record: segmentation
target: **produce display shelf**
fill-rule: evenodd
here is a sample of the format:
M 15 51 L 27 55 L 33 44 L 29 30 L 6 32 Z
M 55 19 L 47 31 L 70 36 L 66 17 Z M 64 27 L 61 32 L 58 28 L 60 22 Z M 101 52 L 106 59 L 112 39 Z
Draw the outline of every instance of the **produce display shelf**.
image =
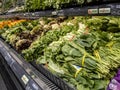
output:
M 51 80 L 53 82 L 59 87 L 60 87 L 61 90 L 75 90 L 75 88 L 69 85 L 63 80 L 57 76 L 53 75 L 51 72 L 50 73 L 48 69 L 44 68 L 44 66 L 43 65 L 39 65 L 34 62 L 30 63 L 39 71 L 43 74 L 45 75 L 43 76 L 45 76 Z
M 1 81 L 0 84 L 1 84 L 0 87 L 1 87 L 1 90 L 8 90 L 9 89 L 9 90 L 24 90 L 23 86 L 21 84 L 11 69 L 11 68 L 9 68 L 9 66 L 8 66 L 7 62 L 5 60 L 2 55 L 0 54 L 0 62 L 1 64 L 0 64 L 0 73 L 1 73 L 1 77 L 3 78 L 0 81 Z M 2 80 L 3 79 L 3 80 Z
M 104 16 L 108 15 L 113 16 L 119 16 L 120 14 L 120 3 L 112 3 L 108 4 L 96 5 L 90 6 L 92 5 L 88 6 L 81 7 L 67 8 L 59 10 L 51 10 L 41 11 L 31 12 L 27 12 L 21 13 L 23 12 L 13 13 L 7 13 L 3 15 L 1 13 L 0 18 L 8 19 L 9 18 L 17 18 L 24 19 L 22 18 L 29 19 L 38 19 L 40 17 L 46 17 L 61 16 L 83 16 L 88 15 L 95 16 L 99 15 L 97 16 Z
M 0 87 L 2 87 L 2 90 L 7 90 L 7 89 L 3 80 L 1 74 L 0 76 Z
M 25 90 L 60 90 L 59 88 L 48 79 L 42 74 L 38 71 L 30 64 L 24 61 L 20 55 L 18 54 L 17 53 L 14 49 L 10 48 L 12 47 L 6 44 L 8 43 L 5 43 L 3 39 L 0 38 L 0 52 L 2 56 L 8 65 L 14 73 L 21 84 Z
M 0 87 L 2 87 L 2 90 L 5 89 L 3 90 L 7 90 L 6 86 L 3 79 L 2 78 L 1 73 L 0 76 Z

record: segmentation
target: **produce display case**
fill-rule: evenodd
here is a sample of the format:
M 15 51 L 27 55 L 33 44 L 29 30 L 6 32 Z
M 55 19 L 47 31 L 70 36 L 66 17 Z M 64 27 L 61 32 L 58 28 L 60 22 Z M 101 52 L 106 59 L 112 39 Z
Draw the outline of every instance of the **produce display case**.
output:
M 0 14 L 4 14 L 8 12 L 15 12 L 24 11 L 24 0 L 1 0 L 1 13 Z
M 25 40 L 26 38 L 21 37 L 19 38 L 25 39 L 22 41 L 21 39 L 21 43 L 25 42 L 24 41 L 28 43 L 28 45 L 29 46 L 24 46 L 26 47 L 30 46 L 29 44 L 32 42 L 32 38 L 34 38 L 34 40 L 38 40 L 37 39 L 33 37 L 38 37 L 39 33 L 43 38 L 44 39 L 44 34 L 50 36 L 46 33 L 48 32 L 50 35 L 50 32 L 46 30 L 51 29 L 51 27 L 50 27 L 46 25 L 45 27 L 44 23 L 48 23 L 46 24 L 53 26 L 52 28 L 57 28 L 58 29 L 59 25 L 66 20 L 67 22 L 67 19 L 72 21 L 72 18 L 77 20 L 75 16 L 90 16 L 85 18 L 86 21 L 86 19 L 90 20 L 89 19 L 92 21 L 87 22 L 90 24 L 96 24 L 90 19 L 92 15 L 93 16 L 118 16 L 120 15 L 119 11 L 120 7 L 120 2 L 117 0 L 101 0 L 103 1 L 95 0 L 91 1 L 87 0 L 82 4 L 85 6 L 80 7 L 79 8 L 77 4 L 73 5 L 66 7 L 59 9 L 47 8 L 47 10 L 40 10 L 16 12 L 15 10 L 10 8 L 12 8 L 23 5 L 24 0 L 23 2 L 22 2 L 18 0 L 17 2 L 12 4 L 9 9 L 7 8 L 3 9 L 6 11 L 5 14 L 0 15 L 0 18 L 7 19 L 18 19 L 18 20 L 8 21 L 10 23 L 4 23 L 3 27 L 1 26 L 0 28 L 4 30 L 0 32 L 2 34 L 4 33 L 4 31 L 12 27 L 15 29 L 11 32 L 6 32 L 9 34 L 18 32 L 18 36 L 21 35 L 21 31 L 25 35 L 29 34 L 27 38 L 31 40 Z M 39 90 L 75 90 L 76 88 L 66 80 L 66 77 L 60 76 L 64 78 L 62 79 L 51 70 L 50 72 L 50 68 L 46 65 L 48 65 L 48 63 L 41 64 L 36 61 L 36 55 L 31 54 L 33 58 L 29 59 L 29 63 L 25 61 L 26 57 L 24 53 L 21 54 L 19 47 L 20 42 L 18 42 L 14 47 L 14 43 L 9 41 L 11 40 L 12 41 L 8 36 L 4 34 L 5 35 L 1 35 L 2 36 L 0 40 L 0 51 L 5 61 L 12 70 L 24 88 L 27 90 L 31 88 L 32 90 L 36 90 L 36 88 Z M 113 17 L 110 21 L 110 18 L 104 17 L 106 18 L 102 18 L 103 22 L 99 19 L 95 19 L 98 23 L 98 21 L 102 22 L 95 25 L 99 27 L 98 28 L 105 30 L 102 28 L 103 24 L 107 26 L 105 27 L 108 32 L 114 33 L 119 32 L 120 29 L 118 20 Z M 76 35 L 77 31 L 73 31 L 72 35 L 73 35 L 72 39 L 68 36 L 65 36 L 69 38 L 72 43 L 67 43 L 66 46 L 62 47 L 63 48 L 67 47 L 71 49 L 69 46 L 71 46 L 77 49 L 82 53 L 82 52 L 72 40 L 73 39 L 74 39 L 74 32 Z M 78 65 L 72 65 L 70 67 L 72 71 L 73 66 L 75 70 L 80 71 L 77 73 L 76 71 L 75 77 L 76 79 L 76 74 L 79 75 L 77 74 L 83 69 L 79 69 L 82 67 L 82 68 L 86 70 L 88 73 L 90 69 L 81 65 L 81 67 L 76 66 Z M 38 26 L 37 25 L 37 29 L 35 28 L 36 22 L 32 22 L 32 24 L 29 19 L 40 19 L 39 23 L 44 27 Z M 56 40 L 56 41 L 60 41 L 59 39 L 71 31 L 62 32 L 61 30 L 60 36 L 55 36 Z M 19 21 L 19 19 L 24 19 L 22 22 L 25 24 L 23 26 L 19 27 L 19 24 L 17 29 L 13 26 L 18 24 L 15 23 L 19 23 Z M 43 40 L 43 47 L 41 43 L 40 41 L 41 46 L 39 46 L 45 48 L 45 50 L 50 49 L 54 51 L 49 44 L 46 48 L 44 45 L 47 45 L 45 41 Z M 35 31 L 36 30 L 38 29 L 42 30 L 38 27 L 40 27 L 45 30 L 42 34 L 38 31 L 33 32 L 33 27 Z M 92 43 L 85 41 L 84 40 L 80 42 L 87 47 L 90 48 L 87 44 L 87 43 L 91 44 Z M 42 52 L 38 50 L 40 48 L 36 49 L 37 46 L 33 47 L 33 49 L 36 50 L 36 54 L 38 51 L 38 54 Z M 83 59 L 87 57 L 83 53 L 82 61 L 82 65 L 85 62 Z M 100 58 L 98 52 L 97 51 L 94 53 L 99 60 Z M 72 26 L 65 28 L 69 29 L 73 28 L 72 25 L 74 23 L 67 23 Z M 112 39 L 117 41 L 116 37 L 120 37 L 116 34 L 112 36 L 116 38 Z M 24 31 L 29 28 L 30 30 L 31 28 L 30 34 L 29 32 L 23 32 Z M 104 88 L 97 83 L 99 87 L 96 86 L 95 88 Z M 83 88 L 84 87 L 77 85 L 77 89 Z M 54 43 L 56 43 L 61 44 L 57 42 L 53 43 L 52 42 L 52 41 L 49 42 L 53 44 L 53 46 L 57 44 Z M 92 56 L 87 53 L 88 57 L 94 59 Z M 112 74 L 116 73 L 115 72 L 114 69 L 117 71 L 114 66 Z M 84 18 L 78 18 L 79 20 L 83 20 L 85 23 Z M 46 17 L 42 19 L 44 20 L 42 21 L 41 21 L 40 17 Z M 69 53 L 63 50 L 61 51 L 67 54 Z M 80 77 L 83 82 L 85 78 Z M 46 51 L 41 53 L 45 53 L 51 54 Z M 30 22 L 31 23 L 25 23 L 24 22 L 25 21 Z M 58 31 L 58 32 L 52 32 L 54 33 L 58 33 L 59 35 L 59 29 Z M 34 45 L 39 44 L 34 42 L 33 46 Z M 96 28 L 90 27 L 89 25 L 89 28 L 97 29 Z M 22 27 L 28 25 L 30 27 Z M 38 33 L 38 35 L 34 35 L 34 33 Z M 98 37 L 96 38 L 100 39 L 104 38 Z M 113 61 L 115 65 L 117 61 Z M 75 24 L 75 29 L 77 28 L 76 25 L 78 24 Z M 92 38 L 94 42 L 94 37 L 89 37 Z M 62 56 L 61 55 L 58 59 L 62 58 Z M 53 62 L 49 62 L 53 65 L 54 66 Z M 108 35 L 106 33 L 102 33 L 100 34 L 104 34 Z M 103 68 L 109 68 L 109 66 L 105 67 Z M 87 88 L 86 88 L 86 90 L 92 90 Z M 106 62 L 102 63 L 107 65 Z M 71 81 L 75 82 L 72 78 Z M 109 26 L 113 24 L 113 27 Z M 116 30 L 112 32 L 112 29 Z M 65 58 L 69 60 L 71 58 Z M 105 82 L 103 84 L 107 86 Z M 14 34 L 13 36 L 13 40 L 14 40 Z M 45 19 L 47 21 L 45 22 L 44 21 Z M 105 20 L 106 23 L 104 23 L 104 20 Z M 99 24 L 102 25 L 102 26 L 99 26 Z M 51 58 L 48 55 L 49 59 Z M 43 63 L 44 61 L 45 60 L 41 61 Z M 46 37 L 46 41 L 48 40 Z M 72 54 L 72 52 L 68 54 Z M 41 58 L 38 60 L 42 60 Z M 91 80 L 91 84 L 93 83 Z M 82 50 L 85 52 L 87 51 Z M 66 65 L 64 68 L 67 67 Z M 87 32 L 88 31 L 84 32 L 87 33 Z M 66 32 L 65 33 L 65 34 L 62 33 Z M 76 53 L 78 53 L 77 50 Z M 28 55 L 27 58 L 29 58 Z M 65 61 L 61 62 L 64 63 L 64 62 Z M 102 80 L 99 81 L 102 82 Z M 56 18 L 59 17 L 61 18 Z M 8 24 L 11 23 L 13 24 Z M 5 25 L 5 30 L 4 28 Z M 64 31 L 64 26 L 63 29 Z M 53 37 L 48 37 L 51 38 Z M 118 51 L 117 54 L 119 53 Z M 107 72 L 106 70 L 105 73 Z M 94 74 L 96 73 L 95 71 Z M 32 43 L 31 46 L 32 47 Z

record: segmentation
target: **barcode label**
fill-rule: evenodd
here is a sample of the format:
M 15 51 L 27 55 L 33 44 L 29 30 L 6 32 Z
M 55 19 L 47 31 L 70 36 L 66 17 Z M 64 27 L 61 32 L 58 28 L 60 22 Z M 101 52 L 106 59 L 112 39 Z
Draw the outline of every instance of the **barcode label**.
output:
M 104 14 L 111 13 L 111 8 L 99 8 L 99 12 L 100 14 Z

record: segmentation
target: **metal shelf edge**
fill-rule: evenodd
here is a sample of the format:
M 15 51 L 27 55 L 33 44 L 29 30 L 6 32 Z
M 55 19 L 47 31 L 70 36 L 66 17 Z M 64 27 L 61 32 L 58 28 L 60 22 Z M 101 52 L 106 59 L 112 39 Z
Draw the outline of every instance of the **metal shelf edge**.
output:
M 0 52 L 6 61 L 7 63 L 13 71 L 14 72 L 16 76 L 19 80 L 25 89 L 26 90 L 52 90 L 41 80 L 37 80 L 41 83 L 38 84 L 34 79 L 35 78 L 31 78 L 33 77 L 28 73 L 27 72 L 21 65 L 23 63 L 19 64 L 16 59 L 17 59 L 19 58 L 15 58 L 11 53 L 12 52 L 8 50 L 10 50 L 9 47 L 6 46 L 0 38 Z M 35 80 L 37 77 L 36 75 Z M 27 67 L 26 69 L 28 70 Z

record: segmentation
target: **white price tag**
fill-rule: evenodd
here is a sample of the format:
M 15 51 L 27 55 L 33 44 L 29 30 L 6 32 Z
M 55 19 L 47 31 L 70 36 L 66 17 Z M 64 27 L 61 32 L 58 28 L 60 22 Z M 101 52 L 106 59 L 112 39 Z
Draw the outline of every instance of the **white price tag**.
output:
M 25 85 L 27 84 L 29 80 L 26 75 L 23 75 L 22 78 L 21 78 Z
M 98 9 L 88 9 L 88 14 L 98 14 Z
M 111 13 L 111 8 L 99 8 L 99 12 L 100 14 L 104 14 Z
M 58 12 L 57 11 L 53 11 L 52 14 L 53 15 L 57 15 Z

